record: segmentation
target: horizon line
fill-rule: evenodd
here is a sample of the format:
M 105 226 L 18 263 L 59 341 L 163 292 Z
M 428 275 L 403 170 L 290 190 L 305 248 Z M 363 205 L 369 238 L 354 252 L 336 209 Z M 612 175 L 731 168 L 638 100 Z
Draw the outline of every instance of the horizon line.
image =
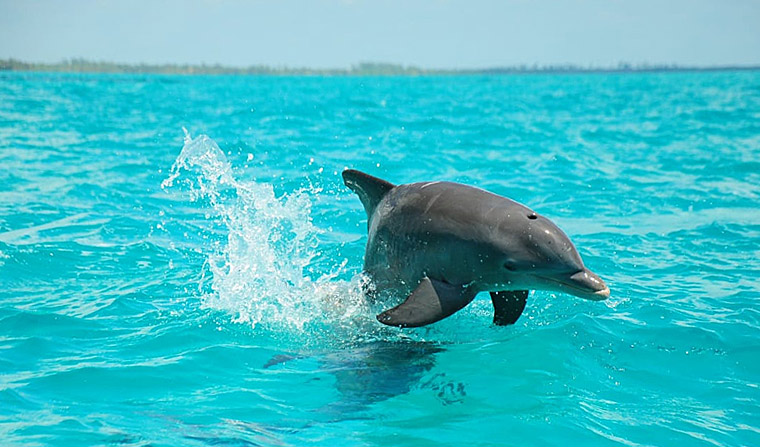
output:
M 360 62 L 352 65 L 348 68 L 317 68 L 288 66 L 284 65 L 278 66 L 263 64 L 244 66 L 225 65 L 218 63 L 127 63 L 104 61 L 95 61 L 82 58 L 63 59 L 59 62 L 29 62 L 14 58 L 0 59 L 0 71 L 32 72 L 93 73 L 153 74 L 220 75 L 335 75 L 339 76 L 366 75 L 447 75 L 470 74 L 594 73 L 663 72 L 704 71 L 745 71 L 760 70 L 760 64 L 698 65 L 639 63 L 620 62 L 616 65 L 585 65 L 571 63 L 551 64 L 522 64 L 472 68 L 425 68 L 413 65 L 383 62 Z

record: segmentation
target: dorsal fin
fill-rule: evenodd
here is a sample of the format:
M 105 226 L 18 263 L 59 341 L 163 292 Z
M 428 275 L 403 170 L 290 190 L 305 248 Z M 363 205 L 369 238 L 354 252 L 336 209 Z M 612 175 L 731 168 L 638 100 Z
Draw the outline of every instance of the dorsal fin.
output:
M 375 209 L 386 193 L 396 186 L 391 183 L 356 170 L 349 169 L 342 172 L 345 185 L 354 191 L 359 197 L 365 209 L 368 219 L 370 219 Z

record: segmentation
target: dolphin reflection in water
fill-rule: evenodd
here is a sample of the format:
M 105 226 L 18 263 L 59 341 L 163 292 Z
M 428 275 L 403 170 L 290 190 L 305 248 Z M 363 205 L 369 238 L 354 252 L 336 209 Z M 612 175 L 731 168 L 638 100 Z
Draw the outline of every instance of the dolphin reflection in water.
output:
M 306 358 L 317 358 L 320 372 L 329 372 L 335 379 L 335 387 L 341 398 L 322 407 L 318 411 L 336 419 L 351 417 L 377 403 L 406 394 L 416 388 L 431 390 L 444 406 L 461 401 L 466 394 L 464 383 L 449 382 L 444 373 L 427 374 L 435 367 L 436 355 L 446 351 L 440 343 L 407 340 L 401 341 L 378 341 L 318 355 L 285 354 L 276 356 L 264 365 L 264 368 L 274 368 L 291 361 Z

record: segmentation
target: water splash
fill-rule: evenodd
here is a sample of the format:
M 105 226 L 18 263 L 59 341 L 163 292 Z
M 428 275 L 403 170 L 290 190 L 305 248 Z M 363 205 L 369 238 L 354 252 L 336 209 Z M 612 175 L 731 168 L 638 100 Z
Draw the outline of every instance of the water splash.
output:
M 259 326 L 302 330 L 310 326 L 317 327 L 325 321 L 346 325 L 369 314 L 360 287 L 362 279 L 357 277 L 349 281 L 336 280 L 345 267 L 345 261 L 320 277 L 311 279 L 305 270 L 320 253 L 317 238 L 322 231 L 312 223 L 310 190 L 304 189 L 277 197 L 271 184 L 236 179 L 231 166 L 223 152 L 213 140 L 204 134 L 193 139 L 185 130 L 184 146 L 172 167 L 170 175 L 161 185 L 165 191 L 177 183 L 187 188 L 193 201 L 204 201 L 213 212 L 210 216 L 223 226 L 226 236 L 207 257 L 202 283 L 210 282 L 210 289 L 203 294 L 203 303 L 207 307 L 232 313 L 236 322 Z

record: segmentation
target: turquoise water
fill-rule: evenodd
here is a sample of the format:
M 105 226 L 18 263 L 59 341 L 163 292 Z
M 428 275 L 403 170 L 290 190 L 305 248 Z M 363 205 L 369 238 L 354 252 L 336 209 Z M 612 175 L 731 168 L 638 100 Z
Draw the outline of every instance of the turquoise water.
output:
M 403 78 L 241 77 L 0 74 L 0 437 L 3 445 L 95 446 L 316 445 L 372 446 L 503 445 L 757 446 L 760 436 L 760 72 L 618 74 Z M 588 266 L 606 280 L 613 293 L 607 302 L 592 302 L 544 291 L 532 292 L 525 313 L 514 327 L 493 327 L 487 294 L 448 320 L 421 329 L 401 330 L 381 326 L 359 292 L 367 220 L 357 197 L 341 184 L 340 173 L 347 166 L 399 183 L 445 179 L 476 185 L 520 201 L 555 221 L 573 240 Z

